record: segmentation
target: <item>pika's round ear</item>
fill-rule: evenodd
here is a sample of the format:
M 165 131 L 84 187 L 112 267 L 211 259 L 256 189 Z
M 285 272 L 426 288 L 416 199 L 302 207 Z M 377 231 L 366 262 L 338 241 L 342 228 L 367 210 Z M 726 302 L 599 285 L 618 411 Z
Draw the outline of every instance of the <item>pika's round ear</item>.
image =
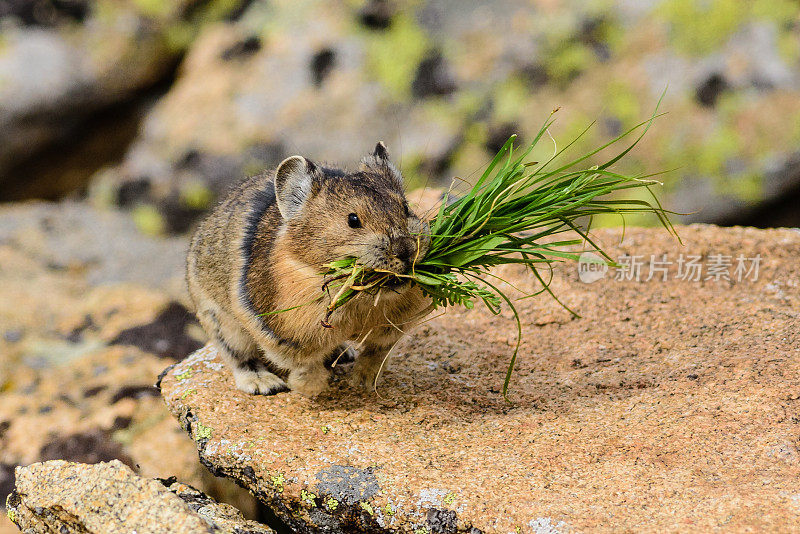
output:
M 305 201 L 311 192 L 313 177 L 316 171 L 316 167 L 312 162 L 301 156 L 296 155 L 288 158 L 281 162 L 276 170 L 274 182 L 277 206 L 283 218 L 289 220 L 299 213 Z

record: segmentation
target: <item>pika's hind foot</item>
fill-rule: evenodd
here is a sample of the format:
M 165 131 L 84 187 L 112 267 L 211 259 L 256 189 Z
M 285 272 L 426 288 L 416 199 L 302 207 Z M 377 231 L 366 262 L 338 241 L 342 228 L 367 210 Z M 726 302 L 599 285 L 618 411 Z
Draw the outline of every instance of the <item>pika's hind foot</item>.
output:
M 288 391 L 290 389 L 283 380 L 271 372 L 264 370 L 259 370 L 255 371 L 239 368 L 233 371 L 234 378 L 237 388 L 242 391 L 250 394 L 261 395 L 273 395 L 279 393 Z

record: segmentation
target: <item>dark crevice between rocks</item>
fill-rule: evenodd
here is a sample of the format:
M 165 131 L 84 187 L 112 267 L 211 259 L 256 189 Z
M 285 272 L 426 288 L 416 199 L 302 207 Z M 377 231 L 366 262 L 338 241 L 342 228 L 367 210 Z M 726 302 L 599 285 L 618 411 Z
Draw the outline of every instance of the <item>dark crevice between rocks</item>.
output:
M 540 63 L 530 63 L 520 68 L 518 74 L 531 90 L 535 91 L 547 85 L 550 81 L 550 77 L 545 66 Z
M 787 159 L 780 169 L 773 171 L 773 177 L 766 181 L 783 184 L 781 187 L 776 187 L 770 197 L 752 206 L 739 208 L 734 210 L 727 210 L 727 213 L 713 220 L 703 221 L 723 226 L 749 226 L 759 228 L 772 228 L 779 227 L 796 228 L 800 227 L 800 153 L 797 153 Z
M 611 52 L 607 42 L 607 35 L 610 21 L 602 17 L 592 17 L 585 19 L 581 22 L 579 30 L 575 36 L 576 40 L 589 47 L 594 53 L 597 59 L 601 61 L 607 61 L 611 56 Z
M 325 47 L 314 54 L 311 60 L 310 71 L 311 71 L 312 81 L 315 87 L 320 87 L 335 65 L 336 58 L 336 54 L 335 50 L 329 47 Z
M 133 418 L 129 416 L 116 416 L 114 420 L 110 429 L 111 432 L 122 430 L 129 428 L 132 423 Z
M 31 199 L 56 200 L 68 196 L 84 197 L 89 181 L 93 174 L 103 168 L 120 163 L 137 134 L 147 111 L 159 97 L 165 94 L 175 81 L 180 58 L 175 58 L 157 82 L 139 91 L 125 100 L 100 108 L 84 118 L 77 120 L 65 115 L 38 119 L 61 126 L 74 120 L 59 138 L 16 162 L 8 169 L 0 184 L 0 202 L 17 201 Z
M 370 0 L 359 11 L 358 16 L 360 23 L 366 27 L 373 30 L 383 30 L 387 29 L 391 26 L 392 20 L 395 10 L 393 5 L 387 0 Z
M 135 470 L 138 468 L 132 459 L 124 450 L 123 446 L 113 440 L 109 432 L 98 429 L 85 432 L 77 433 L 65 436 L 56 436 L 44 445 L 40 450 L 39 461 L 60 460 L 91 464 L 110 461 L 116 459 Z
M 125 398 L 141 399 L 147 397 L 160 397 L 159 390 L 155 387 L 151 385 L 131 385 L 122 387 L 116 392 L 112 396 L 108 404 L 114 404 Z
M 520 129 L 519 124 L 512 122 L 501 122 L 503 123 L 493 125 L 489 127 L 486 141 L 484 145 L 487 151 L 491 154 L 495 154 L 500 151 L 510 137 L 515 134 L 519 133 Z M 519 137 L 515 141 L 515 146 L 524 146 Z
M 278 534 L 296 534 L 296 531 L 293 530 L 276 515 L 270 508 L 265 505 L 256 497 L 256 502 L 258 503 L 257 514 L 255 520 L 270 527 Z
M 83 398 L 90 398 L 95 396 L 107 389 L 107 385 L 99 385 L 90 387 L 83 391 Z
M 190 485 L 178 482 L 177 477 L 173 476 L 165 479 L 159 478 L 155 479 L 176 495 L 187 504 L 192 511 L 199 512 L 201 508 L 213 505 L 218 502 L 223 502 L 219 498 L 211 496 Z M 261 519 L 260 515 L 254 519 L 263 525 L 270 526 L 269 524 Z M 236 530 L 240 534 L 246 534 L 247 531 Z M 294 534 L 289 531 L 288 534 Z
M 218 468 L 204 456 L 204 446 L 198 446 L 199 459 L 202 465 L 208 469 L 215 477 L 230 479 L 238 485 L 252 494 L 260 504 L 258 521 L 267 525 L 280 534 L 296 534 L 300 532 L 309 532 L 309 526 L 295 518 L 291 510 L 282 501 L 279 494 L 272 492 L 268 493 L 260 490 L 254 492 L 253 488 L 259 485 L 252 469 L 248 465 L 242 472 L 234 474 Z M 245 482 L 245 478 L 250 478 L 251 484 L 249 485 Z
M 53 27 L 68 23 L 82 23 L 90 13 L 91 2 L 87 0 L 1 0 L 0 5 L 0 20 L 11 16 L 24 26 Z
M 130 328 L 122 331 L 109 343 L 113 345 L 130 345 L 135 346 L 146 352 L 152 353 L 161 358 L 168 358 L 177 361 L 181 360 L 196 350 L 202 347 L 202 343 L 187 334 L 186 330 L 189 325 L 197 324 L 196 317 L 178 302 L 170 302 L 151 323 Z
M 204 453 L 208 439 L 197 439 L 192 428 L 192 424 L 197 422 L 197 418 L 191 410 L 187 408 L 178 419 L 180 425 L 197 444 L 199 462 L 215 477 L 232 481 L 237 485 L 246 490 L 255 497 L 259 505 L 255 520 L 272 528 L 279 534 L 296 534 L 298 531 L 282 520 L 280 516 L 274 512 L 272 506 L 281 505 L 280 499 L 275 498 L 275 504 L 268 504 L 260 492 L 254 492 L 251 486 L 246 485 L 245 479 L 250 480 L 253 486 L 257 486 L 257 482 L 253 468 L 247 465 L 238 476 L 231 476 L 222 469 L 217 467 L 207 459 Z
M 237 42 L 222 52 L 220 57 L 225 61 L 230 61 L 236 59 L 246 59 L 262 49 L 262 44 L 261 39 L 257 36 L 253 35 Z
M 154 385 L 154 386 L 160 393 L 161 389 L 161 385 L 162 381 L 167 374 L 178 364 L 174 363 L 165 368 L 158 376 Z
M 15 485 L 15 477 L 14 470 L 17 465 L 0 462 L 0 508 L 5 506 L 8 495 L 12 493 Z
M 97 330 L 98 328 L 94 322 L 91 316 L 87 314 L 82 322 L 77 326 L 70 331 L 70 333 L 65 336 L 65 339 L 71 343 L 80 343 L 83 338 L 83 333 L 87 330 Z
M 414 79 L 411 86 L 412 95 L 416 98 L 421 99 L 436 96 L 444 96 L 449 95 L 456 91 L 457 85 L 455 78 L 447 61 L 443 54 L 437 50 L 431 50 L 422 60 L 418 65 Z
M 748 226 L 758 228 L 776 228 L 780 227 L 793 228 L 800 228 L 800 184 L 797 187 L 776 198 L 761 203 L 751 208 L 743 208 L 731 213 L 711 222 L 720 226 Z
M 85 195 L 89 180 L 97 170 L 120 163 L 137 135 L 146 113 L 159 98 L 168 92 L 176 79 L 178 69 L 184 54 L 176 53 L 173 57 L 165 58 L 165 64 L 157 80 L 119 101 L 92 109 L 78 118 L 68 110 L 20 118 L 19 120 L 44 129 L 57 127 L 59 131 L 57 138 L 14 162 L 4 171 L 0 185 L 0 202 L 17 201 L 31 199 L 56 200 L 71 195 L 81 197 Z M 94 2 L 83 0 L 0 0 L 0 19 L 13 18 L 22 25 L 47 27 L 81 23 L 89 20 Z M 199 25 L 213 9 L 211 0 L 200 0 L 184 4 L 180 17 L 191 24 Z M 242 0 L 229 5 L 224 19 L 230 21 L 237 21 L 252 4 L 254 0 Z M 251 54 L 261 46 L 257 37 L 246 39 L 234 53 Z
M 695 96 L 698 103 L 705 107 L 714 107 L 718 99 L 724 91 L 728 90 L 730 86 L 722 74 L 718 73 L 712 74 L 697 87 Z

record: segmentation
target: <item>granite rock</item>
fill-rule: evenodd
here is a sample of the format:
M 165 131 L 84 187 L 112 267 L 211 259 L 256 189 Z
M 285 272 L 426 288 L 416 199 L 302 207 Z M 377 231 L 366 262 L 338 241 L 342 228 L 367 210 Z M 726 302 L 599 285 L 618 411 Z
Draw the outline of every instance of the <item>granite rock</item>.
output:
M 8 515 L 24 533 L 82 533 L 108 534 L 133 532 L 144 533 L 189 533 L 274 534 L 273 530 L 253 521 L 245 520 L 233 506 L 218 503 L 193 487 L 170 480 L 157 480 L 142 478 L 118 461 L 89 465 L 55 460 L 16 469 L 16 489 L 8 496 Z
M 181 360 L 206 338 L 186 309 L 183 273 L 184 239 L 156 239 L 141 234 L 126 215 L 91 208 L 88 204 L 65 202 L 7 205 L 0 208 L 0 416 L 0 508 L 13 485 L 14 467 L 57 458 L 86 464 L 119 459 L 147 478 L 175 476 L 222 501 L 233 503 L 250 517 L 256 517 L 255 500 L 230 482 L 217 480 L 198 464 L 194 446 L 167 411 L 153 385 L 167 360 Z M 4 515 L 0 514 L 0 534 L 18 531 Z
M 282 158 L 297 152 L 313 159 L 353 166 L 379 140 L 385 141 L 413 188 L 425 184 L 447 185 L 454 175 L 470 181 L 511 133 L 518 133 L 521 144 L 531 140 L 553 109 L 561 108 L 550 131 L 562 148 L 595 119 L 598 124 L 574 145 L 575 155 L 588 152 L 648 117 L 666 88 L 660 110 L 670 114 L 656 122 L 640 145 L 620 162 L 620 170 L 634 173 L 677 169 L 662 176 L 670 206 L 687 215 L 683 221 L 772 226 L 799 224 L 795 210 L 773 217 L 774 209 L 753 216 L 749 213 L 783 195 L 797 202 L 800 179 L 792 169 L 800 133 L 800 59 L 796 3 L 766 0 L 701 3 L 672 0 L 657 3 L 628 0 L 595 3 L 576 0 L 467 2 L 425 0 L 400 8 L 391 1 L 332 7 L 324 1 L 252 3 L 235 22 L 222 21 L 205 26 L 189 49 L 173 86 L 147 115 L 140 132 L 119 164 L 96 174 L 90 195 L 159 217 L 162 231 L 181 234 L 231 186 L 245 176 L 275 166 Z M 553 149 L 547 141 L 535 155 L 545 157 Z
M 63 273 L 63 277 L 78 281 L 92 287 L 112 284 L 131 283 L 154 289 L 161 288 L 168 290 L 170 295 L 179 296 L 183 290 L 182 272 L 187 248 L 186 239 L 155 239 L 142 233 L 131 219 L 116 211 L 96 208 L 83 202 L 64 201 L 56 203 L 30 202 L 3 205 L 0 211 L 0 246 L 13 248 L 19 255 L 35 260 L 46 272 Z M 25 276 L 25 268 L 19 266 L 15 269 L 5 269 L 6 276 Z
M 38 198 L 51 198 L 69 192 L 68 185 L 56 179 L 37 187 L 14 182 L 21 179 L 37 181 L 36 173 L 28 173 L 26 168 L 38 166 L 37 157 L 47 150 L 58 152 L 74 146 L 76 140 L 110 144 L 120 131 L 127 130 L 127 111 L 120 106 L 133 101 L 160 82 L 170 78 L 177 62 L 199 27 L 206 23 L 229 16 L 239 8 L 239 2 L 205 2 L 201 4 L 187 0 L 151 3 L 132 1 L 79 0 L 72 2 L 18 1 L 4 2 L 0 9 L 0 128 L 4 135 L 0 139 L 0 191 L 14 198 L 18 191 L 29 191 Z M 110 109 L 115 125 L 108 123 L 105 140 L 90 141 L 87 133 L 100 125 L 91 121 Z M 98 168 L 87 161 L 88 173 Z
M 248 395 L 236 390 L 231 375 L 210 346 L 169 369 L 159 383 L 168 407 L 195 441 L 202 463 L 218 476 L 229 477 L 250 490 L 295 532 L 453 532 L 796 531 L 800 514 L 800 451 L 797 444 L 800 365 L 800 231 L 693 226 L 679 227 L 683 245 L 661 230 L 628 228 L 623 240 L 619 230 L 597 229 L 594 235 L 619 262 L 627 253 L 632 270 L 610 271 L 594 283 L 582 283 L 573 264 L 555 270 L 551 287 L 564 303 L 582 315 L 578 319 L 544 296 L 517 302 L 525 333 L 506 402 L 500 392 L 515 342 L 514 321 L 508 310 L 496 317 L 480 306 L 470 311 L 455 308 L 434 316 L 399 342 L 374 394 L 351 390 L 337 366 L 331 392 L 312 400 L 290 392 L 269 397 Z M 534 278 L 514 267 L 496 273 L 526 292 L 538 287 Z M 703 269 L 698 277 L 687 266 L 690 260 Z M 749 272 L 737 271 L 738 256 Z
M 520 28 L 489 54 L 470 54 L 471 66 L 465 66 L 466 54 L 459 52 L 459 64 L 439 50 L 440 45 L 470 36 L 478 19 L 501 26 L 509 26 L 519 0 L 504 0 L 489 14 L 484 6 L 442 3 L 442 18 L 458 17 L 464 24 L 427 29 L 418 21 L 415 7 L 397 15 L 386 32 L 364 32 L 353 25 L 360 16 L 357 9 L 333 7 L 324 2 L 253 4 L 236 23 L 217 23 L 204 29 L 189 51 L 176 82 L 145 119 L 142 131 L 119 166 L 97 173 L 90 195 L 130 207 L 119 198 L 136 185 L 140 186 L 136 204 L 155 208 L 162 217 L 164 231 L 180 234 L 234 184 L 246 176 L 275 166 L 284 158 L 297 152 L 317 161 L 335 163 L 353 168 L 381 140 L 386 142 L 395 161 L 403 164 L 411 183 L 422 186 L 421 166 L 435 170 L 435 180 L 443 176 L 449 164 L 432 165 L 432 161 L 446 160 L 463 135 L 459 130 L 475 110 L 447 110 L 440 98 L 451 98 L 459 82 L 482 85 L 476 91 L 485 93 L 485 84 L 498 81 L 531 49 Z M 516 53 L 504 54 L 506 45 L 516 38 Z

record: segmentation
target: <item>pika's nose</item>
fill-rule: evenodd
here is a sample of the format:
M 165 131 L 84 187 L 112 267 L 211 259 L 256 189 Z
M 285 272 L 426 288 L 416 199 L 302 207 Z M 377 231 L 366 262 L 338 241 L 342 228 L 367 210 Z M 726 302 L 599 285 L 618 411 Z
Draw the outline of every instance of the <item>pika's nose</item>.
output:
M 411 267 L 411 263 L 414 258 L 416 250 L 416 243 L 411 237 L 403 237 L 395 240 L 393 247 L 394 256 L 402 262 L 406 271 Z

